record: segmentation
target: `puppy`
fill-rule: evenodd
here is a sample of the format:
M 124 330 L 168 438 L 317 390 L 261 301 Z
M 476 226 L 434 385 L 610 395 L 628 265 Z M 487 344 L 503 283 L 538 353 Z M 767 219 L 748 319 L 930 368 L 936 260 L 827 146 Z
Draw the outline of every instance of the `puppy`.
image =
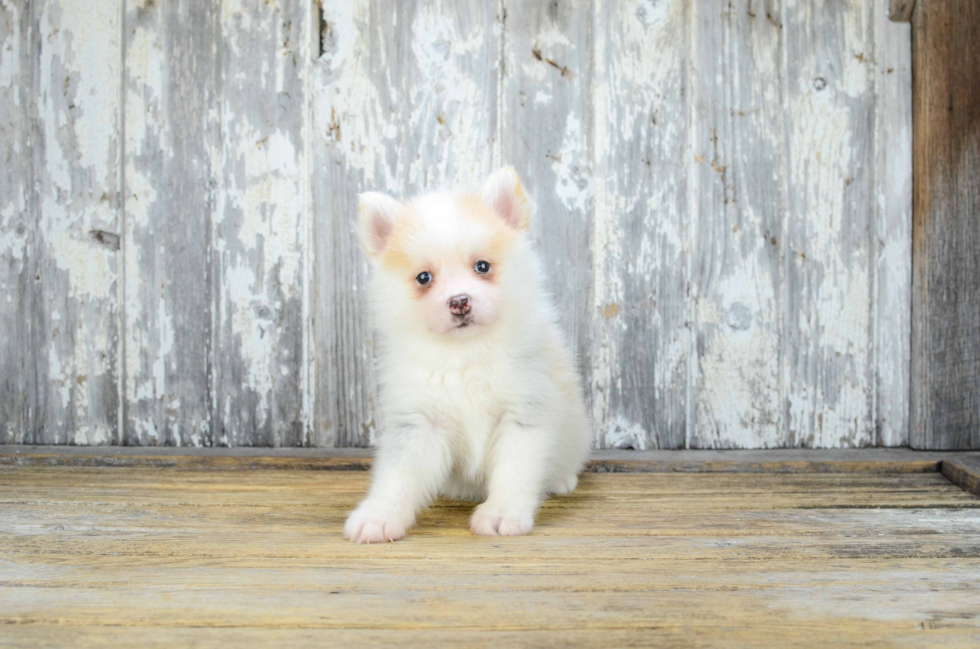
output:
M 517 175 L 510 166 L 493 173 L 478 193 L 433 193 L 403 203 L 379 192 L 360 195 L 358 233 L 372 266 L 369 299 L 379 337 L 382 428 L 368 496 L 347 519 L 343 535 L 356 543 L 393 541 L 405 537 L 418 512 L 440 494 L 449 498 L 482 502 L 471 515 L 470 530 L 479 535 L 521 535 L 531 532 L 537 510 L 545 495 L 571 493 L 590 448 L 590 431 L 580 381 L 545 287 L 545 276 L 528 234 L 530 208 Z

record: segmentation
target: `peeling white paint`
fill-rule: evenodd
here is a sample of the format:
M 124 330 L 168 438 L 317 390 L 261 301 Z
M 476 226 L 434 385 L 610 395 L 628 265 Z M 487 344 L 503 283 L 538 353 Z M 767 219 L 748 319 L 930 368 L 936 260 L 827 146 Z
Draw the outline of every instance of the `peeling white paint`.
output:
M 22 19 L 22 11 L 27 8 L 21 3 L 4 3 L 0 15 L 5 21 L 3 38 L 0 42 L 0 91 L 9 91 L 14 90 L 18 87 L 14 84 L 20 79 L 20 53 L 25 44 L 19 27 Z M 13 92 L 9 95 L 4 97 L 5 101 L 19 101 L 19 93 Z
M 874 81 L 876 94 L 875 117 L 876 187 L 878 208 L 875 223 L 877 254 L 875 269 L 875 300 L 874 371 L 877 381 L 876 423 L 879 444 L 894 446 L 907 444 L 909 440 L 911 332 L 911 256 L 912 187 L 911 24 L 890 21 L 883 11 L 874 11 L 875 52 Z
M 147 24 L 139 24 L 131 31 L 127 44 L 127 72 L 125 100 L 126 122 L 126 155 L 124 172 L 126 180 L 126 227 L 130 238 L 144 232 L 154 237 L 154 232 L 164 232 L 163 225 L 151 222 L 151 207 L 162 199 L 158 195 L 154 178 L 143 170 L 141 161 L 156 154 L 153 134 L 162 135 L 162 128 L 165 77 L 161 39 L 164 34 Z M 154 403 L 168 392 L 166 358 L 173 351 L 175 326 L 164 296 L 163 286 L 149 286 L 142 281 L 153 262 L 153 256 L 139 245 L 130 245 L 126 251 L 124 271 L 127 279 L 124 296 L 126 321 L 124 348 L 125 381 L 124 394 L 129 405 L 143 402 Z M 130 416 L 127 422 L 132 438 L 149 445 L 161 444 L 161 422 Z M 155 317 L 151 320 L 144 317 L 144 301 L 151 304 Z M 147 10 L 143 2 L 136 10 Z
M 123 380 L 125 439 L 127 444 L 178 445 L 199 443 L 201 427 L 209 425 L 207 371 L 207 308 L 196 307 L 210 291 L 206 260 L 195 256 L 209 236 L 200 223 L 201 213 L 207 207 L 208 161 L 200 155 L 210 141 L 204 118 L 209 107 L 201 103 L 201 82 L 193 82 L 196 70 L 205 70 L 210 52 L 189 52 L 180 57 L 167 54 L 175 39 L 167 30 L 181 29 L 180 20 L 196 23 L 185 27 L 179 37 L 189 47 L 210 31 L 204 5 L 188 5 L 178 11 L 164 3 L 141 0 L 125 6 L 126 68 L 122 79 L 125 105 L 125 221 L 121 239 L 125 278 L 122 290 L 125 322 Z
M 576 114 L 572 113 L 566 118 L 565 131 L 560 156 L 554 157 L 552 167 L 556 177 L 554 192 L 566 208 L 572 211 L 586 211 L 591 204 L 592 194 L 591 188 L 592 178 L 590 171 L 580 166 L 582 160 L 588 160 L 587 141 L 584 131 L 584 126 Z
M 318 141 L 337 146 L 343 151 L 345 165 L 362 173 L 365 184 L 380 190 L 399 191 L 399 184 L 393 176 L 389 176 L 381 163 L 384 159 L 384 141 L 396 138 L 399 130 L 387 120 L 388 106 L 383 105 L 374 82 L 360 66 L 361 52 L 365 47 L 360 40 L 367 25 L 368 4 L 364 2 L 343 2 L 339 3 L 323 3 L 323 20 L 333 26 L 334 49 L 325 53 L 320 61 L 325 67 L 323 74 L 330 82 L 314 85 L 314 103 L 315 135 Z M 392 104 L 398 102 L 397 90 L 390 87 Z
M 307 58 L 301 45 L 309 11 L 300 3 L 256 7 L 253 1 L 225 5 L 221 47 L 229 49 L 219 57 L 223 79 L 219 113 L 222 140 L 215 152 L 218 183 L 213 216 L 212 238 L 221 286 L 213 321 L 216 334 L 213 385 L 217 427 L 231 430 L 231 443 L 236 443 L 246 427 L 256 444 L 297 444 L 303 440 L 293 438 L 296 423 L 305 430 L 308 421 L 299 392 L 307 367 L 298 348 L 311 324 L 302 317 L 306 257 L 313 252 L 307 248 L 308 212 L 304 194 L 305 152 L 303 138 Z
M 37 121 L 44 164 L 38 171 L 37 223 L 24 228 L 27 191 L 0 196 L 0 255 L 22 273 L 36 252 L 43 277 L 36 302 L 49 344 L 43 355 L 51 409 L 44 424 L 61 442 L 116 442 L 107 393 L 123 371 L 130 439 L 149 444 L 239 444 L 257 428 L 274 444 L 298 421 L 305 441 L 351 443 L 376 439 L 374 343 L 360 304 L 367 269 L 351 235 L 353 195 L 368 188 L 403 195 L 449 185 L 476 185 L 496 163 L 516 163 L 539 207 L 533 233 L 554 269 L 564 324 L 581 344 L 599 445 L 749 447 L 903 444 L 908 438 L 911 169 L 909 26 L 894 24 L 869 0 L 818 10 L 812 3 L 790 0 L 770 19 L 673 0 L 570 4 L 555 11 L 514 3 L 505 26 L 497 8 L 476 2 L 449 14 L 435 1 L 390 7 L 376 0 L 323 3 L 328 32 L 323 57 L 307 5 L 234 0 L 195 10 L 218 20 L 202 37 L 202 58 L 213 57 L 218 88 L 199 95 L 200 123 L 173 123 L 173 84 L 188 83 L 172 70 L 162 3 L 130 2 L 120 29 L 120 3 L 87 4 L 65 0 L 48 2 L 38 13 Z M 171 265 L 184 244 L 168 237 L 185 218 L 160 170 L 177 163 L 179 137 L 207 154 L 181 171 L 182 191 L 197 191 L 210 211 L 192 246 L 210 236 L 209 258 L 200 260 L 201 291 L 174 285 Z M 196 343 L 212 384 L 191 390 L 178 365 L 191 315 L 173 294 L 214 291 Z M 0 43 L 0 100 L 10 107 L 24 106 L 20 33 L 13 28 Z M 119 161 L 119 64 L 125 33 L 125 160 Z M 4 309 L 19 303 L 17 274 L 0 277 Z M 119 253 L 93 239 L 92 230 L 121 235 Z M 116 181 L 123 163 L 126 228 L 120 223 Z M 19 137 L 0 143 L 7 157 L 26 155 Z M 125 318 L 124 359 L 116 358 L 118 322 Z M 209 410 L 201 416 L 192 393 L 203 390 Z M 2 9 L 19 26 L 20 4 Z M 294 415 L 288 393 L 299 393 Z
M 14 224 L 22 214 L 26 207 L 16 199 L 21 197 L 14 197 L 5 209 L 0 210 L 0 223 L 3 227 L 0 231 L 0 254 L 6 259 L 19 262 L 24 261 L 27 253 L 26 249 L 30 231 L 26 226 L 20 229 Z
M 799 287 L 801 294 L 789 296 L 790 330 L 784 333 L 793 363 L 787 363 L 783 382 L 788 392 L 788 428 L 795 433 L 798 443 L 817 447 L 864 446 L 875 442 L 872 309 L 874 301 L 871 255 L 874 215 L 873 137 L 863 122 L 876 101 L 865 69 L 875 57 L 866 22 L 870 8 L 860 5 L 835 7 L 833 13 L 808 16 L 809 6 L 788 6 L 786 21 L 808 47 L 795 49 L 800 59 L 788 62 L 797 72 L 788 92 L 788 140 L 789 242 L 793 253 L 787 267 L 789 285 Z M 803 30 L 808 20 L 827 33 L 823 39 Z M 829 45 L 835 38 L 847 44 L 843 49 Z
M 647 450 L 649 446 L 650 435 L 641 425 L 627 421 L 621 417 L 613 417 L 604 423 L 604 428 L 601 433 L 605 448 L 621 449 Z
M 37 13 L 38 63 L 36 109 L 39 137 L 35 142 L 35 160 L 45 164 L 35 166 L 37 215 L 34 263 L 41 281 L 34 283 L 37 335 L 45 337 L 46 353 L 39 371 L 40 389 L 47 391 L 46 408 L 37 412 L 38 443 L 115 443 L 118 418 L 116 338 L 118 334 L 117 281 L 118 271 L 116 251 L 97 241 L 92 232 L 118 233 L 116 189 L 120 161 L 118 81 L 120 52 L 118 3 L 110 2 L 91 8 L 78 3 L 52 1 Z
M 678 293 L 684 284 L 687 251 L 685 244 L 688 221 L 684 165 L 687 159 L 687 104 L 684 98 L 686 11 L 684 2 L 666 2 L 646 21 L 642 10 L 634 2 L 595 6 L 594 137 L 595 147 L 594 276 L 593 416 L 599 431 L 599 447 L 620 443 L 607 423 L 618 418 L 647 428 L 651 444 L 684 445 L 687 345 L 685 302 Z M 640 371 L 630 370 L 633 386 L 626 388 L 622 379 L 627 366 L 641 367 Z

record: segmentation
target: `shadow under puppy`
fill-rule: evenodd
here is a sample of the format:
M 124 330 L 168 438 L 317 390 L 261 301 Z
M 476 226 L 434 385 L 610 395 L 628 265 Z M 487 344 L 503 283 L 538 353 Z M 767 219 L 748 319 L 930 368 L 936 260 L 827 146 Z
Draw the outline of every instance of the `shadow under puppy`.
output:
M 473 533 L 485 535 L 517 535 L 530 533 L 538 506 L 546 495 L 572 492 L 590 447 L 590 431 L 580 381 L 546 289 L 543 270 L 527 233 L 531 210 L 515 171 L 509 167 L 493 173 L 478 193 L 457 192 L 431 193 L 403 203 L 381 193 L 361 194 L 357 231 L 373 267 L 368 295 L 379 340 L 382 428 L 368 496 L 348 518 L 343 534 L 353 542 L 382 542 L 403 539 L 419 511 L 439 495 L 455 499 L 481 501 L 470 520 Z

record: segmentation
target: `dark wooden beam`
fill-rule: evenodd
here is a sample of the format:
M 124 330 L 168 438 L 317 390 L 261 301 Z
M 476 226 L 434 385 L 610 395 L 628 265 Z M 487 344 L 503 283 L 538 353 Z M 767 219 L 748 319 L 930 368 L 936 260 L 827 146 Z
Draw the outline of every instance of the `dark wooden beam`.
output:
M 914 195 L 911 427 L 910 446 L 922 449 L 980 449 L 980 46 L 980 3 L 975 0 L 918 0 L 913 20 L 913 117 Z
M 980 458 L 973 456 L 958 456 L 954 458 L 943 461 L 941 469 L 944 476 L 963 489 L 975 495 L 980 496 Z

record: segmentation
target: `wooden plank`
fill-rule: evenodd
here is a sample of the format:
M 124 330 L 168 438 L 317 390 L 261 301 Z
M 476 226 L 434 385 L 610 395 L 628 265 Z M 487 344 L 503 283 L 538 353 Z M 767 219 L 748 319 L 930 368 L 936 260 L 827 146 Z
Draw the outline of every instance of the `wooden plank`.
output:
M 459 558 L 537 558 L 553 564 L 569 558 L 552 555 L 554 539 L 563 539 L 568 551 L 592 551 L 595 561 L 619 559 L 649 544 L 644 539 L 661 538 L 662 546 L 647 549 L 649 556 L 689 561 L 725 557 L 742 561 L 820 555 L 829 558 L 869 551 L 880 541 L 868 528 L 875 522 L 938 531 L 949 537 L 912 539 L 917 555 L 905 543 L 889 550 L 892 556 L 943 556 L 954 545 L 980 556 L 980 546 L 975 537 L 975 519 L 980 501 L 937 472 L 897 474 L 661 474 L 655 473 L 583 475 L 583 487 L 573 498 L 549 500 L 531 542 L 504 549 L 462 543 L 473 536 L 465 523 L 475 504 L 440 500 L 421 513 L 413 536 L 426 540 L 422 545 L 400 544 L 376 559 L 425 560 L 425 546 L 446 548 L 458 543 L 453 552 Z M 0 501 L 11 520 L 27 523 L 56 511 L 71 510 L 76 518 L 123 530 L 135 526 L 129 511 L 149 511 L 156 518 L 180 521 L 186 543 L 177 549 L 164 537 L 143 532 L 139 554 L 161 565 L 168 556 L 198 564 L 215 555 L 216 546 L 235 542 L 243 516 L 251 520 L 276 519 L 273 525 L 250 534 L 282 543 L 266 549 L 261 544 L 239 548 L 231 559 L 282 563 L 321 556 L 324 548 L 305 547 L 307 536 L 342 523 L 371 480 L 367 472 L 245 471 L 174 471 L 169 468 L 14 467 L 0 473 L 5 489 Z M 59 537 L 37 539 L 13 529 L 3 537 L 5 551 L 12 553 L 88 555 L 103 553 L 122 558 L 133 553 L 125 539 L 78 538 L 67 549 Z M 694 536 L 746 538 L 739 548 L 691 542 Z M 810 539 L 788 538 L 833 518 L 839 527 Z M 333 544 L 331 558 L 337 561 L 365 556 L 354 547 Z M 633 511 L 656 509 L 657 515 L 638 519 Z M 703 516 L 710 511 L 713 525 L 705 530 Z M 92 498 L 94 484 L 99 486 L 97 501 Z M 25 502 L 24 490 L 34 493 Z M 973 516 L 955 515 L 962 510 Z
M 888 17 L 891 21 L 902 22 L 906 23 L 911 22 L 915 5 L 915 0 L 889 0 L 889 10 Z
M 465 525 L 473 504 L 439 502 L 424 515 L 407 541 L 377 546 L 356 546 L 338 534 L 346 513 L 367 485 L 369 475 L 296 472 L 181 472 L 147 469 L 20 468 L 0 470 L 0 504 L 5 518 L 0 534 L 0 618 L 5 630 L 0 643 L 66 641 L 86 645 L 144 637 L 196 645 L 253 640 L 385 642 L 497 641 L 536 643 L 593 640 L 599 645 L 677 644 L 765 645 L 777 633 L 787 646 L 933 644 L 969 645 L 976 638 L 980 607 L 971 585 L 980 578 L 980 550 L 974 534 L 980 502 L 937 475 L 590 475 L 571 497 L 548 500 L 532 536 L 488 540 L 472 536 Z
M 306 321 L 307 256 L 312 255 L 306 193 L 306 150 L 304 138 L 307 69 L 310 63 L 309 3 L 299 0 L 270 3 L 257 0 L 238 0 L 220 3 L 215 99 L 220 116 L 220 146 L 215 153 L 217 182 L 213 218 L 214 266 L 213 289 L 215 318 L 212 384 L 214 403 L 213 425 L 216 445 L 298 446 L 309 440 Z
M 125 234 L 125 443 L 133 445 L 210 445 L 218 440 L 212 438 L 209 359 L 212 351 L 212 297 L 211 228 L 215 57 L 215 19 L 213 3 L 135 1 L 127 4 L 125 16 Z
M 772 451 L 757 453 L 743 451 L 715 454 L 705 451 L 695 451 L 685 455 L 674 455 L 681 452 L 655 453 L 651 456 L 643 452 L 628 452 L 624 455 L 609 457 L 595 456 L 588 464 L 587 471 L 598 473 L 709 473 L 722 472 L 745 473 L 913 473 L 938 471 L 942 461 L 941 457 L 861 455 L 802 453 L 790 452 L 785 454 Z
M 585 470 L 597 473 L 646 472 L 694 473 L 698 472 L 773 473 L 887 473 L 936 472 L 949 455 L 933 451 L 916 452 L 905 449 L 777 450 L 760 451 L 594 451 Z M 262 448 L 248 447 L 213 449 L 161 447 L 83 447 L 6 445 L 0 449 L 0 466 L 103 466 L 122 467 L 135 466 L 248 470 L 256 469 L 367 470 L 371 463 L 371 452 L 358 448 Z
M 599 448 L 682 448 L 687 442 L 689 360 L 691 344 L 688 291 L 691 232 L 688 176 L 690 107 L 688 92 L 689 3 L 674 0 L 653 6 L 640 2 L 595 3 L 593 26 L 595 55 L 594 106 L 594 280 L 592 402 Z
M 24 3 L 3 3 L 0 7 L 0 161 L 4 170 L 0 177 L 0 378 L 0 444 L 28 443 L 34 440 L 32 417 L 36 409 L 36 395 L 31 318 L 24 315 L 33 313 L 34 259 L 32 252 L 36 220 L 30 147 L 36 139 L 33 133 L 35 86 L 32 51 L 32 8 Z
M 311 438 L 314 445 L 365 446 L 375 442 L 380 423 L 375 396 L 378 388 L 373 364 L 376 346 L 364 297 L 368 267 L 354 235 L 357 192 L 375 190 L 403 196 L 454 185 L 477 185 L 491 172 L 493 143 L 497 135 L 497 68 L 489 62 L 499 60 L 501 31 L 497 8 L 481 1 L 449 2 L 430 0 L 392 4 L 373 0 L 354 2 L 322 2 L 322 55 L 313 70 L 313 126 L 316 272 L 314 311 L 317 357 L 316 408 L 317 426 Z
M 936 471 L 893 474 L 851 473 L 761 473 L 748 477 L 736 472 L 716 472 L 704 475 L 685 473 L 669 475 L 660 473 L 626 474 L 586 475 L 581 478 L 586 486 L 575 498 L 550 500 L 551 515 L 569 508 L 595 511 L 633 498 L 643 506 L 663 500 L 663 511 L 636 525 L 648 531 L 674 526 L 676 532 L 697 528 L 697 513 L 684 507 L 698 501 L 700 507 L 720 507 L 732 517 L 744 510 L 773 509 L 777 500 L 794 508 L 866 507 L 869 492 L 885 499 L 878 506 L 888 505 L 905 512 L 928 500 L 941 508 L 976 507 L 980 502 Z M 42 508 L 75 505 L 89 513 L 103 511 L 112 520 L 127 513 L 113 511 L 118 504 L 147 502 L 168 510 L 185 506 L 202 511 L 237 503 L 254 511 L 273 510 L 291 498 L 295 510 L 283 525 L 308 524 L 318 509 L 330 518 L 343 516 L 347 499 L 356 499 L 371 477 L 358 470 L 337 478 L 308 471 L 171 471 L 161 468 L 37 467 L 5 467 L 0 476 L 4 485 L 15 491 L 0 495 L 0 500 L 7 509 L 28 512 L 34 504 L 24 501 L 16 490 L 34 488 L 34 499 L 44 499 Z M 442 500 L 432 506 L 432 516 L 457 515 L 475 505 Z M 589 525 L 588 517 L 556 521 L 559 527 Z M 745 495 L 772 493 L 767 502 L 744 503 Z M 100 498 L 92 502 L 89 482 L 93 480 L 101 486 Z M 609 512 L 610 526 L 625 525 L 622 514 Z M 211 516 L 234 521 L 234 512 L 211 512 Z M 592 535 L 606 536 L 612 530 L 592 529 Z M 206 530 L 209 521 L 201 519 L 193 527 Z M 210 492 L 207 498 L 194 499 L 202 489 Z M 556 529 L 540 531 L 543 536 L 561 533 Z M 947 531 L 970 532 L 970 527 L 958 527 Z M 250 492 L 244 504 L 242 491 Z
M 786 445 L 818 447 L 859 447 L 875 443 L 873 331 L 875 202 L 874 177 L 874 100 L 872 3 L 830 4 L 810 0 L 784 6 L 781 14 L 767 17 L 775 29 L 782 29 L 787 50 L 786 122 L 788 156 L 788 201 L 783 242 L 777 238 L 773 245 L 782 247 L 786 266 L 784 288 L 783 383 L 786 394 Z
M 980 22 L 980 6 L 969 0 L 942 1 L 922 0 L 915 10 L 913 28 L 914 185 L 911 445 L 917 448 L 980 449 L 980 280 L 980 234 L 976 216 L 980 211 L 980 138 L 976 127 L 980 120 L 980 83 L 976 83 L 980 57 L 976 43 Z
M 975 455 L 959 456 L 943 461 L 942 466 L 942 473 L 952 482 L 972 494 L 980 496 L 980 457 Z
M 306 448 L 284 447 L 279 448 L 257 447 L 211 448 L 179 447 L 86 447 L 5 445 L 0 448 L 0 466 L 145 467 L 222 470 L 250 470 L 267 469 L 367 471 L 371 465 L 371 454 L 363 448 Z
M 118 339 L 120 332 L 120 307 L 118 300 L 120 222 L 119 173 L 121 160 L 120 133 L 120 0 L 96 4 L 52 0 L 42 4 L 32 3 L 36 86 L 36 141 L 32 145 L 37 223 L 33 243 L 36 282 L 32 313 L 20 316 L 32 318 L 37 397 L 33 440 L 43 443 L 106 444 L 119 442 Z
M 875 88 L 875 187 L 877 212 L 875 216 L 876 258 L 874 269 L 877 287 L 873 296 L 875 325 L 874 338 L 876 397 L 876 446 L 904 446 L 909 442 L 909 405 L 911 366 L 911 314 L 912 158 L 912 106 L 911 25 L 892 22 L 880 11 L 874 11 L 875 64 L 872 69 Z
M 737 644 L 736 640 L 724 627 L 707 625 L 697 630 L 695 636 L 688 627 L 661 626 L 648 629 L 642 634 L 632 629 L 547 628 L 542 630 L 520 629 L 401 629 L 387 630 L 365 629 L 256 628 L 252 627 L 208 628 L 134 626 L 117 628 L 96 625 L 66 628 L 43 626 L 19 625 L 8 630 L 8 635 L 0 640 L 0 646 L 71 645 L 78 648 L 139 645 L 144 647 L 197 646 L 263 646 L 318 647 L 334 643 L 344 646 L 416 647 L 461 644 L 468 646 L 518 646 L 525 647 L 586 645 L 592 647 L 620 647 L 635 643 L 665 646 L 683 646 L 691 642 L 693 637 L 706 644 Z M 773 619 L 772 634 L 780 634 L 780 643 L 786 647 L 808 647 L 815 643 L 841 647 L 855 640 L 856 633 L 868 642 L 925 643 L 954 645 L 958 642 L 976 642 L 976 636 L 959 626 L 949 629 L 926 625 L 897 628 L 890 622 L 866 620 L 843 623 L 831 620 L 805 632 Z
M 64 455 L 53 453 L 17 456 L 0 455 L 0 465 L 21 466 L 125 467 L 171 468 L 197 470 L 227 470 L 231 471 L 273 469 L 332 471 L 369 471 L 371 466 L 371 457 L 288 457 L 238 456 L 215 455 L 211 456 L 151 455 L 96 455 L 92 454 Z
M 731 3 L 722 11 L 709 4 L 693 4 L 692 99 L 694 103 L 692 189 L 696 233 L 692 277 L 694 323 L 696 336 L 692 378 L 693 421 L 690 446 L 696 448 L 768 448 L 788 445 L 783 417 L 780 375 L 783 295 L 784 233 L 782 220 L 786 204 L 786 144 L 783 123 L 783 31 L 767 17 L 779 14 L 778 2 Z
M 566 336 L 576 354 L 584 385 L 590 385 L 592 364 L 593 276 L 592 262 L 593 156 L 591 132 L 593 72 L 592 0 L 580 0 L 564 3 L 533 3 L 505 0 L 502 5 L 505 18 L 503 43 L 498 165 L 514 165 L 534 205 L 530 231 L 541 254 Z

